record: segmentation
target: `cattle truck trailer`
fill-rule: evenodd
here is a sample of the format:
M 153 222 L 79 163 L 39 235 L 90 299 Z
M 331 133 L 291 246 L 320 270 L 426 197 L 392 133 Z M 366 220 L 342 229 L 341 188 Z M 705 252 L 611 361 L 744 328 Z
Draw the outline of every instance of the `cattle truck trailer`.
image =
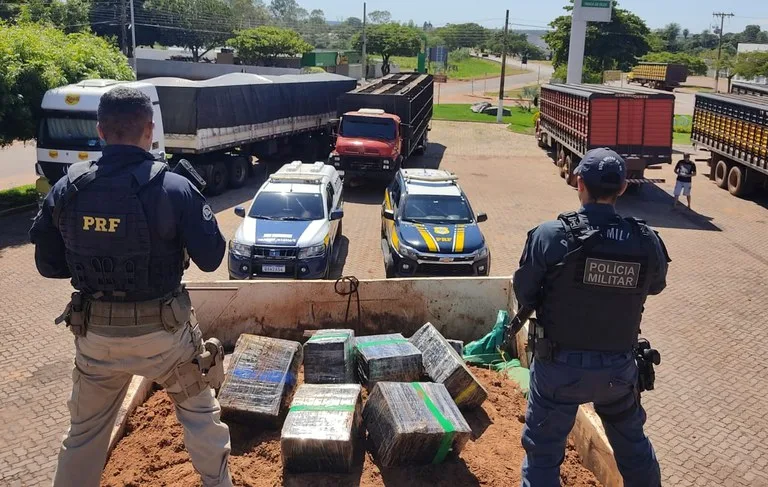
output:
M 627 163 L 628 181 L 631 185 L 665 182 L 661 179 L 645 179 L 645 169 L 650 166 L 672 162 L 673 131 L 675 98 L 673 94 L 642 88 L 619 88 L 600 85 L 582 85 L 548 84 L 542 87 L 540 101 L 540 117 L 536 124 L 536 135 L 540 147 L 550 149 L 562 176 L 569 185 L 575 186 L 576 182 L 573 172 L 588 151 L 597 148 L 610 148 L 622 156 Z
M 707 149 L 710 153 L 708 164 L 711 168 L 711 177 L 720 188 L 727 189 L 734 196 L 743 197 L 749 195 L 755 188 L 768 186 L 768 97 L 751 95 L 702 93 L 696 95 L 692 132 L 692 139 L 698 148 Z

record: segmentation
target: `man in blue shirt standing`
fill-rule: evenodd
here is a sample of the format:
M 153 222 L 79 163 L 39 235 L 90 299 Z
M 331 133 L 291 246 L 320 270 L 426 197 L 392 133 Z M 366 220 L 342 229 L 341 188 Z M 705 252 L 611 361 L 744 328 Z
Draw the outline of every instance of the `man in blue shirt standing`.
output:
M 152 103 L 146 95 L 132 88 L 118 87 L 102 95 L 98 111 L 98 132 L 107 144 L 99 161 L 73 164 L 66 175 L 52 187 L 30 230 L 38 270 L 45 278 L 70 279 L 75 291 L 61 318 L 75 336 L 76 352 L 72 393 L 68 404 L 72 421 L 59 454 L 54 486 L 98 487 L 112 429 L 133 375 L 145 376 L 163 385 L 175 404 L 177 417 L 183 426 L 187 450 L 204 486 L 232 486 L 228 466 L 230 443 L 228 427 L 220 421 L 220 407 L 212 391 L 223 378 L 223 350 L 217 340 L 203 342 L 188 292 L 180 283 L 188 262 L 187 255 L 204 271 L 212 272 L 221 264 L 226 246 L 210 206 L 187 178 L 168 172 L 165 162 L 155 162 L 150 152 L 154 127 Z
M 615 203 L 627 188 L 625 161 L 610 149 L 597 149 L 587 153 L 575 173 L 578 178 L 578 194 L 582 206 L 579 211 L 560 215 L 557 220 L 544 223 L 530 232 L 514 281 L 514 290 L 520 307 L 526 306 L 536 309 L 538 324 L 545 334 L 537 340 L 531 372 L 529 400 L 522 442 L 527 454 L 522 469 L 522 485 L 526 487 L 560 487 L 559 469 L 564 457 L 567 436 L 572 429 L 579 405 L 592 402 L 602 420 L 626 487 L 660 487 L 660 470 L 652 445 L 643 432 L 646 415 L 639 401 L 638 370 L 634 350 L 637 345 L 643 309 L 647 296 L 659 294 L 666 286 L 668 259 L 663 243 L 657 233 L 638 220 L 623 218 L 616 213 Z

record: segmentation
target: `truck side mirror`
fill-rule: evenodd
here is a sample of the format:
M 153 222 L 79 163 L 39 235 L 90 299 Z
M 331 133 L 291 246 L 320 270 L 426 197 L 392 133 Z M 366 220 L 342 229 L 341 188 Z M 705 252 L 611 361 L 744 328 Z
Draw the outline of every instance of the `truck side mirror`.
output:
M 478 213 L 476 219 L 478 223 L 482 223 L 487 221 L 488 219 L 488 215 L 485 213 Z
M 340 220 L 342 219 L 344 215 L 344 211 L 342 210 L 335 210 L 330 213 L 330 221 L 335 221 Z
M 245 208 L 241 206 L 239 206 L 234 208 L 234 213 L 239 217 L 244 218 L 246 215 Z
M 382 216 L 384 219 L 394 221 L 395 219 L 394 211 L 390 209 L 383 209 L 382 212 Z

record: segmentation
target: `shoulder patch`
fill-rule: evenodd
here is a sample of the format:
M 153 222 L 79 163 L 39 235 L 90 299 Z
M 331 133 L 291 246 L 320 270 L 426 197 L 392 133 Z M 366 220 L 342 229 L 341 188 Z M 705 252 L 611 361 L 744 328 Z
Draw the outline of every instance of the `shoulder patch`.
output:
M 205 204 L 203 207 L 202 212 L 202 216 L 205 221 L 210 221 L 213 219 L 214 215 L 212 210 L 209 204 Z

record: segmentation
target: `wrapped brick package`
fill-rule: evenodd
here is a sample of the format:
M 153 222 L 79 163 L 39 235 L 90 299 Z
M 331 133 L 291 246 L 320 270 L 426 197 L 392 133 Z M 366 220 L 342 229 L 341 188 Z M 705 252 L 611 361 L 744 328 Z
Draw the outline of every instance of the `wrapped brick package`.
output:
M 434 382 L 444 384 L 457 406 L 462 409 L 470 409 L 478 407 L 487 399 L 487 392 L 474 376 L 466 365 L 464 360 L 432 324 L 426 323 L 408 340 L 423 353 L 423 363 L 427 376 Z
M 393 466 L 421 465 L 442 463 L 451 451 L 458 454 L 471 436 L 471 429 L 443 384 L 413 382 L 409 383 L 378 382 L 368 399 L 363 412 L 364 421 L 373 445 L 374 456 L 379 464 L 386 467 Z
M 422 353 L 399 333 L 397 334 L 375 335 L 356 338 L 356 357 L 358 374 L 361 381 L 370 388 L 380 381 L 404 382 L 419 381 L 423 375 Z
M 263 421 L 267 423 L 276 423 L 296 388 L 298 371 L 302 360 L 302 347 L 300 343 L 286 340 L 243 334 L 238 339 L 222 386 L 219 392 L 218 398 L 222 409 L 222 418 L 226 420 L 241 421 Z
M 455 349 L 460 356 L 463 356 L 464 344 L 464 342 L 460 340 L 448 339 L 447 338 L 448 343 Z
M 281 433 L 281 453 L 283 465 L 287 471 L 296 473 L 313 472 L 347 473 L 352 469 L 360 435 L 362 419 L 362 409 L 361 386 L 356 384 L 303 384 L 298 389 L 294 397 Z
M 304 345 L 304 379 L 307 384 L 335 384 L 354 383 L 354 349 L 355 339 L 353 330 L 343 329 L 318 330 Z

